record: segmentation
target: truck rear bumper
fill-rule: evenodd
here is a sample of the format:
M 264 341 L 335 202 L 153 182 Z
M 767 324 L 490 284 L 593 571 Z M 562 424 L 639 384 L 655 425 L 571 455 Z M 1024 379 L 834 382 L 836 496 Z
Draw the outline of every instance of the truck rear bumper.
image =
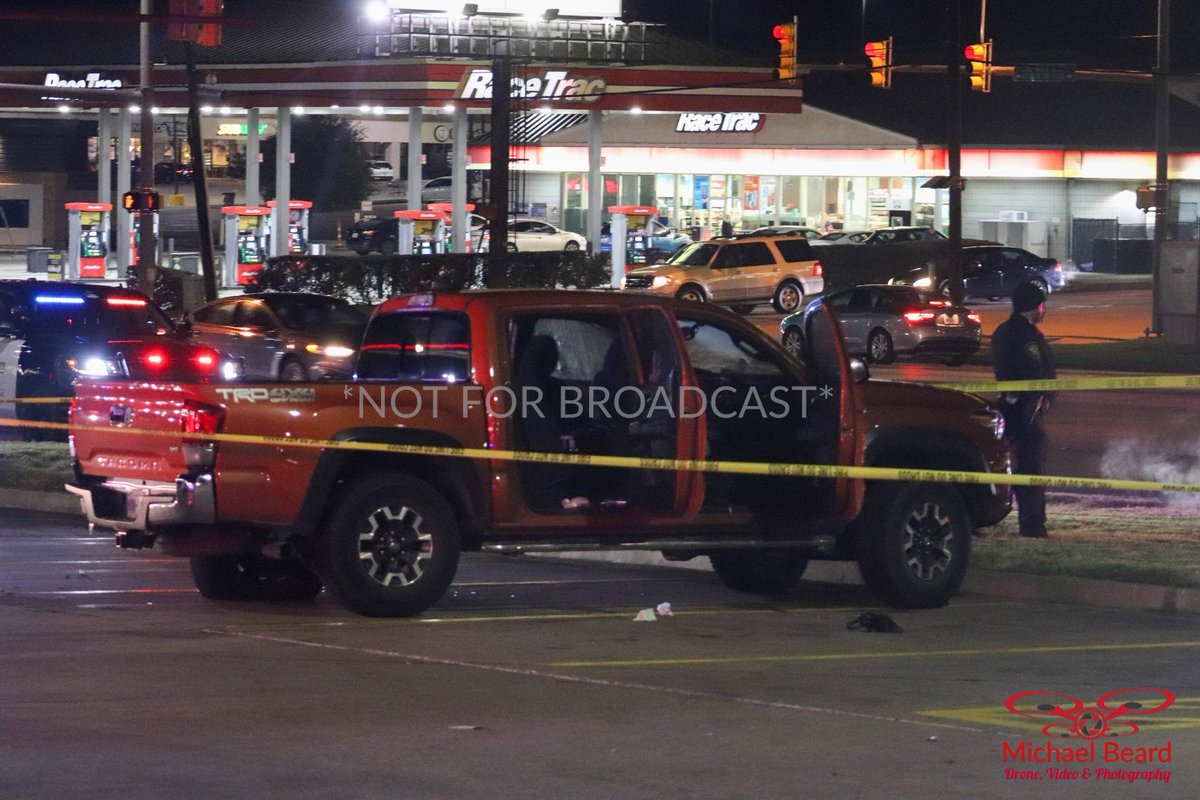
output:
M 80 497 L 83 511 L 92 525 L 122 531 L 152 531 L 174 526 L 211 524 L 215 522 L 215 497 L 211 475 L 203 474 L 198 476 L 181 476 L 173 483 L 142 483 L 111 480 L 97 486 L 89 487 L 66 485 L 68 491 Z

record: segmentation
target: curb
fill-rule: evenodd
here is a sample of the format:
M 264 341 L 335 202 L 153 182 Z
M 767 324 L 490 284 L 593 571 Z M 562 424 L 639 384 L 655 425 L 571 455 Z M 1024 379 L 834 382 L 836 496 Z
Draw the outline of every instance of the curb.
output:
M 32 511 L 41 511 L 74 515 L 83 518 L 80 500 L 64 491 L 57 492 L 6 487 L 0 487 L 0 508 L 7 508 Z
M 978 570 L 968 571 L 963 592 L 1010 599 L 1049 602 L 1151 612 L 1200 614 L 1200 589 L 1128 583 L 1116 581 L 1065 576 L 1051 576 Z M 655 551 L 609 551 L 594 553 L 583 552 L 530 554 L 535 558 L 556 558 L 575 561 L 595 561 L 624 565 L 664 567 L 708 572 L 710 568 L 706 559 L 698 558 L 683 562 L 668 561 Z M 0 487 L 0 507 L 67 514 L 83 519 L 78 499 L 66 493 Z M 843 585 L 862 585 L 862 580 L 857 565 L 851 562 L 814 561 L 804 573 L 804 581 Z

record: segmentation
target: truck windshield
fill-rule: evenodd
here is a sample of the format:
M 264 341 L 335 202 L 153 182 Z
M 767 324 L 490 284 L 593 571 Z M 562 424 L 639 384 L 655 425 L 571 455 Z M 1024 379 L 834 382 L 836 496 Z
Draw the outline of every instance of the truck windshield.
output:
M 439 311 L 401 311 L 375 317 L 368 326 L 357 365 L 357 379 L 367 381 L 459 382 L 470 380 L 470 343 L 468 319 L 462 313 Z

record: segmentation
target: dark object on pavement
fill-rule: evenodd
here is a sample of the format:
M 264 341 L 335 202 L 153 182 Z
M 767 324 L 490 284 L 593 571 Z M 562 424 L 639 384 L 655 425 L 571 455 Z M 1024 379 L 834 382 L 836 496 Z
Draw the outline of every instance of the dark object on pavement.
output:
M 903 629 L 886 614 L 879 612 L 872 612 L 868 611 L 861 614 L 846 624 L 847 630 L 870 632 L 895 633 L 902 633 Z

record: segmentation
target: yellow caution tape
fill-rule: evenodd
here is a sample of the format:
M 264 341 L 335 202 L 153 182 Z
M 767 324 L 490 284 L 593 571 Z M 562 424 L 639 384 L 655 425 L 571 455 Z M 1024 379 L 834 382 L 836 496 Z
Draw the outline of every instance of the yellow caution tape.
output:
M 0 404 L 6 403 L 19 404 L 58 404 L 71 402 L 73 397 L 40 397 L 16 398 L 0 397 Z
M 449 447 L 326 440 L 286 436 L 267 436 L 243 434 L 188 434 L 176 431 L 147 431 L 121 427 L 70 425 L 62 423 L 0 419 L 0 427 L 27 427 L 51 430 L 87 430 L 105 434 L 125 435 L 297 448 L 378 452 L 507 461 L 732 474 L 924 482 L 1016 485 L 1066 489 L 1091 489 L 1166 492 L 1200 492 L 1200 484 L 1170 483 L 1152 481 L 993 473 L 949 470 L 703 460 L 594 455 L 571 453 L 526 452 L 485 448 Z
M 1190 375 L 1149 375 L 1144 376 L 1049 379 L 1044 380 L 961 382 L 933 383 L 937 387 L 975 393 L 989 392 L 1038 391 L 1042 392 L 1114 390 L 1170 389 L 1200 388 L 1200 376 Z

